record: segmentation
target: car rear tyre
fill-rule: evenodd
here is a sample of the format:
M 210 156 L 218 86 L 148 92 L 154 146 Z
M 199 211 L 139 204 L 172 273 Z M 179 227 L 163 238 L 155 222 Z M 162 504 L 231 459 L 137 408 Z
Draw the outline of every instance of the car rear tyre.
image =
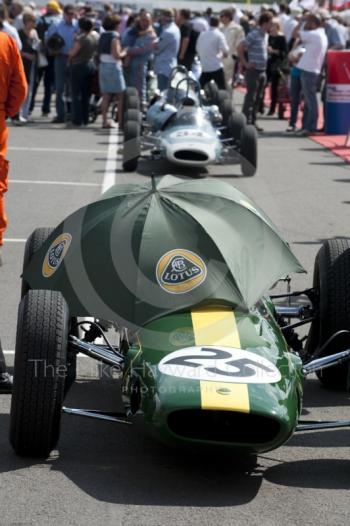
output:
M 33 255 L 39 250 L 44 243 L 50 236 L 55 229 L 52 227 L 39 227 L 41 228 L 36 228 L 28 238 L 26 242 L 25 247 L 23 261 L 23 271 L 27 266 L 32 259 Z M 30 288 L 28 283 L 22 278 L 21 291 L 21 299 L 25 296 Z
M 123 160 L 123 169 L 126 171 L 132 171 L 136 170 L 139 156 L 140 156 L 140 124 L 136 121 L 126 121 L 124 127 L 124 137 Z
M 61 293 L 56 291 L 30 290 L 19 305 L 14 373 L 14 382 L 10 420 L 10 441 L 17 455 L 34 457 L 47 458 L 58 442 L 60 431 L 61 412 L 64 394 L 69 320 L 69 314 L 68 307 Z
M 205 85 L 204 90 L 207 100 L 210 105 L 213 105 L 218 103 L 218 96 L 219 90 L 215 82 L 215 81 L 212 80 Z
M 232 138 L 236 142 L 241 142 L 242 130 L 246 125 L 246 117 L 241 113 L 231 113 L 231 114 L 228 119 L 228 137 Z
M 124 93 L 124 99 L 125 99 L 131 96 L 138 96 L 138 90 L 134 87 L 127 87 Z
M 229 94 L 226 90 L 219 89 L 217 95 L 217 105 L 218 105 L 220 110 L 221 110 L 221 106 L 225 100 L 229 100 L 230 99 Z
M 318 290 L 319 298 L 319 316 L 312 322 L 306 346 L 307 353 L 312 356 L 337 331 L 350 329 L 350 239 L 332 239 L 326 241 L 319 250 L 315 260 L 313 286 Z M 350 372 L 349 362 L 317 372 L 318 378 L 325 387 L 336 390 L 349 390 Z M 345 334 L 335 338 L 331 345 L 319 356 L 324 356 L 340 352 L 350 347 L 350 335 Z
M 248 177 L 252 176 L 256 173 L 257 163 L 257 133 L 255 127 L 251 125 L 247 125 L 242 128 L 241 133 L 241 146 L 240 150 L 241 168 L 243 176 Z
M 222 118 L 222 125 L 227 127 L 230 116 L 234 113 L 234 108 L 232 103 L 229 99 L 225 99 L 219 107 Z
M 124 126 L 125 122 L 125 113 L 130 109 L 134 109 L 140 111 L 140 104 L 139 95 L 137 89 L 133 87 L 130 87 L 125 90 L 124 95 L 123 103 L 122 116 L 122 123 Z
M 140 111 L 140 101 L 138 95 L 133 95 L 135 96 L 130 96 L 126 98 L 125 112 L 128 110 L 134 109 Z
M 125 113 L 125 118 L 124 116 L 125 122 L 134 121 L 135 121 L 141 124 L 141 121 L 142 117 L 141 112 L 136 109 L 128 109 Z

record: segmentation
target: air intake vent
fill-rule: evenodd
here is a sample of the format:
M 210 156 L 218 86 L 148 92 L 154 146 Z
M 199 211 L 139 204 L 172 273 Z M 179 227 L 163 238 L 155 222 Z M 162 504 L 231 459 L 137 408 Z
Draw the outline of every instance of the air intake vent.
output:
M 199 162 L 204 162 L 208 160 L 208 156 L 205 153 L 196 151 L 188 150 L 180 150 L 176 152 L 175 151 L 174 156 L 175 158 L 181 160 Z
M 173 433 L 184 438 L 214 442 L 222 442 L 244 444 L 262 444 L 267 443 L 276 438 L 280 430 L 280 426 L 277 420 L 258 415 L 238 412 L 202 410 L 191 409 L 175 411 L 168 416 L 168 426 Z

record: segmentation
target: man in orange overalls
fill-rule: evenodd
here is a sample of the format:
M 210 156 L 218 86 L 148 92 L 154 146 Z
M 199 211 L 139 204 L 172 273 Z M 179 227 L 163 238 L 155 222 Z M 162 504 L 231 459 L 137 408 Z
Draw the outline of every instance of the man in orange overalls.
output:
M 7 224 L 7 219 L 4 206 L 4 194 L 7 190 L 8 186 L 8 161 L 5 159 L 7 150 L 8 130 L 6 124 L 6 116 L 12 117 L 17 114 L 22 104 L 26 97 L 27 89 L 27 84 L 22 61 L 16 43 L 12 37 L 2 31 L 1 32 L 3 19 L 0 16 L 0 267 L 2 263 L 1 251 L 3 243 L 3 237 Z M 12 385 L 12 378 L 6 371 L 4 358 L 0 342 L 0 392 L 10 392 Z

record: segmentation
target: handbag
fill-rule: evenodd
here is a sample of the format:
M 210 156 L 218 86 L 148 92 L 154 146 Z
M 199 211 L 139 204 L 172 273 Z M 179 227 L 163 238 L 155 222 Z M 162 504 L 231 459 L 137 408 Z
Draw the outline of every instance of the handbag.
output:
M 285 104 L 290 102 L 290 94 L 287 77 L 281 72 L 281 77 L 278 84 L 277 91 L 277 102 L 280 104 Z
M 43 68 L 48 66 L 48 61 L 46 55 L 42 51 L 38 51 L 37 58 L 37 62 L 38 68 Z
M 65 42 L 63 38 L 60 34 L 56 33 L 53 33 L 48 39 L 46 43 L 47 48 L 50 55 L 56 55 L 60 53 L 65 44 Z

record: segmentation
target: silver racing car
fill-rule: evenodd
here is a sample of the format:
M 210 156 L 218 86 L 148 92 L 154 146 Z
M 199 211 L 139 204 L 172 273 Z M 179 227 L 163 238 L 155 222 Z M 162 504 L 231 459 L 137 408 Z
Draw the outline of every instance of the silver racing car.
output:
M 200 167 L 212 164 L 232 164 L 240 161 L 243 176 L 254 176 L 257 166 L 257 133 L 253 126 L 247 125 L 244 115 L 235 111 L 226 91 L 217 89 L 215 83 L 210 83 L 205 91 L 201 91 L 199 83 L 180 65 L 173 70 L 167 90 L 154 97 L 144 115 L 140 112 L 140 106 L 137 94 L 133 89 L 128 89 L 125 98 L 123 167 L 126 172 L 135 170 L 142 150 L 150 148 L 152 157 L 158 159 L 165 159 L 175 164 L 193 167 Z

